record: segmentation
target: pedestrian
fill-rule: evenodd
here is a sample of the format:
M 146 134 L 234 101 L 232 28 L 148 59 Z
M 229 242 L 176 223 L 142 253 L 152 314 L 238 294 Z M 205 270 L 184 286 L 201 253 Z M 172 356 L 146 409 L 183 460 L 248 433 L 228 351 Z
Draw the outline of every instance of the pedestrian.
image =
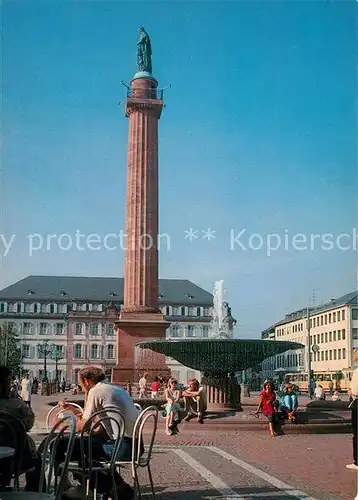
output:
M 141 378 L 140 377 L 139 384 L 139 398 L 145 398 L 146 396 L 146 391 L 148 374 L 146 373 L 145 372 Z
M 158 397 L 158 394 L 160 390 L 160 385 L 159 378 L 156 376 L 155 375 L 153 383 L 151 385 L 151 395 L 152 399 L 154 399 Z
M 334 385 L 332 380 L 330 380 L 329 383 L 329 391 L 331 396 L 333 395 L 334 389 Z
M 25 404 L 26 403 L 31 409 L 31 400 L 32 384 L 28 373 L 27 373 L 22 380 L 21 385 L 21 397 Z
M 351 395 L 349 407 L 351 411 L 352 426 L 353 436 L 353 463 L 346 465 L 346 468 L 354 470 L 358 470 L 358 368 L 356 368 L 353 373 L 353 375 L 350 384 L 350 389 Z M 353 357 L 356 363 L 358 363 L 358 349 L 353 350 Z
M 274 388 L 273 382 L 267 382 L 264 386 L 264 390 L 260 393 L 258 407 L 256 413 L 258 414 L 261 410 L 269 422 L 269 428 L 270 436 L 273 437 L 284 434 L 282 430 L 279 418 L 279 414 L 277 408 L 276 394 Z

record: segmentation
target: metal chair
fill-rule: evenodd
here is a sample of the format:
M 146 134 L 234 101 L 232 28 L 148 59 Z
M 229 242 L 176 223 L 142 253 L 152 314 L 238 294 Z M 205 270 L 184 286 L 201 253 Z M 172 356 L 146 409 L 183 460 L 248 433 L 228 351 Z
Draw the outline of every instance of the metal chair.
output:
M 5 427 L 6 433 L 2 433 L 2 442 L 8 445 L 15 449 L 15 453 L 13 457 L 5 459 L 9 466 L 8 469 L 9 476 L 6 480 L 3 467 L 3 476 L 5 482 L 14 478 L 14 487 L 15 491 L 19 491 L 19 478 L 21 474 L 27 472 L 27 470 L 21 470 L 23 455 L 25 448 L 27 434 L 25 424 L 18 418 L 14 414 L 4 410 L 0 410 L 0 427 Z M 19 446 L 20 442 L 22 444 L 21 449 Z
M 142 467 L 147 468 L 152 492 L 152 498 L 155 499 L 155 493 L 151 470 L 150 467 L 150 462 L 157 428 L 158 418 L 158 409 L 154 406 L 150 406 L 141 412 L 136 421 L 133 432 L 133 442 L 132 457 L 131 461 L 116 461 L 116 466 L 125 466 L 131 464 L 132 478 L 133 478 L 134 486 L 137 491 L 139 499 L 142 498 L 139 480 L 138 477 L 138 468 Z M 145 426 L 152 419 L 152 431 L 149 443 L 143 454 L 142 452 L 144 447 L 143 432 Z
M 62 418 L 66 414 L 66 410 L 61 406 L 58 403 L 57 405 L 50 409 L 47 415 L 46 420 L 46 428 L 49 432 L 51 430 L 54 424 L 51 425 L 51 416 L 52 418 L 55 414 L 55 418 Z M 66 404 L 74 408 L 81 416 L 83 413 L 83 408 L 79 405 L 75 403 L 70 402 L 66 402 Z
M 39 492 L 34 492 L 22 491 L 1 493 L 1 500 L 61 500 L 67 477 L 68 466 L 74 443 L 76 428 L 76 420 L 73 414 L 69 414 L 56 423 L 46 439 L 43 450 L 41 471 L 39 488 Z M 61 473 L 59 482 L 55 479 L 55 491 L 51 493 L 52 476 L 58 472 L 58 470 L 54 471 L 56 454 L 58 443 L 69 429 L 67 448 L 66 451 L 66 459 L 61 468 Z M 44 485 L 46 479 L 46 492 L 42 493 Z
M 84 497 L 88 499 L 90 490 L 90 480 L 94 472 L 95 477 L 94 499 L 97 493 L 97 477 L 99 472 L 104 471 L 109 472 L 112 480 L 113 490 L 113 499 L 118 500 L 115 485 L 116 458 L 124 436 L 125 426 L 124 418 L 121 412 L 115 407 L 108 407 L 93 414 L 87 421 L 81 432 L 80 438 L 81 460 L 80 464 L 72 462 L 70 462 L 68 469 L 70 472 L 79 474 L 83 479 Z M 103 459 L 99 460 L 95 459 L 95 465 L 94 465 L 92 452 L 93 446 L 93 438 L 95 438 L 95 431 L 102 427 L 105 431 L 107 424 L 115 437 L 115 439 L 108 439 L 108 443 L 103 444 L 113 444 L 112 456 L 107 460 Z

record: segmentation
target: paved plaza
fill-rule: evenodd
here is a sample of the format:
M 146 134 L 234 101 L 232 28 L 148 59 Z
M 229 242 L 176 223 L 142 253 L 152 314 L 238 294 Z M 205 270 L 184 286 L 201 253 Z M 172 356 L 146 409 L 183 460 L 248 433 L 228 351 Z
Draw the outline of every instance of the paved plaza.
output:
M 233 500 L 263 498 L 271 499 L 334 500 L 353 500 L 357 492 L 357 473 L 344 468 L 346 464 L 352 462 L 352 447 L 351 434 L 342 428 L 338 433 L 322 433 L 302 426 L 293 433 L 293 426 L 287 429 L 286 435 L 271 439 L 265 425 L 254 426 L 236 425 L 224 418 L 205 422 L 202 426 L 195 421 L 180 424 L 180 435 L 167 437 L 164 431 L 164 421 L 160 419 L 153 459 L 152 470 L 159 500 L 191 500 L 204 499 L 211 500 L 228 499 Z M 48 401 L 62 398 L 58 395 L 46 398 L 37 395 L 33 399 L 33 407 L 38 419 L 33 435 L 37 444 L 42 439 L 41 435 L 44 430 L 44 417 L 48 408 Z M 149 499 L 148 479 L 144 470 L 141 476 Z

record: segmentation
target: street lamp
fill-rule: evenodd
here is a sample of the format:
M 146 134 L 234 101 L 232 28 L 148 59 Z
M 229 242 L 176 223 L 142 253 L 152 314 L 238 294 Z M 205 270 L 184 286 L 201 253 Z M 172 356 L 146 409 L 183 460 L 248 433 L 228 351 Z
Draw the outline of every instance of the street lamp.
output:
M 61 346 L 54 344 L 53 343 L 50 347 L 51 353 L 51 359 L 55 361 L 55 378 L 57 385 L 59 384 L 58 375 L 58 363 L 60 359 L 63 359 L 62 348 Z
M 44 367 L 42 377 L 41 377 L 43 382 L 47 382 L 47 358 L 50 354 L 51 353 L 51 349 L 49 345 L 48 344 L 49 340 L 44 340 L 42 344 L 38 344 L 38 352 L 40 356 L 43 356 L 44 360 Z

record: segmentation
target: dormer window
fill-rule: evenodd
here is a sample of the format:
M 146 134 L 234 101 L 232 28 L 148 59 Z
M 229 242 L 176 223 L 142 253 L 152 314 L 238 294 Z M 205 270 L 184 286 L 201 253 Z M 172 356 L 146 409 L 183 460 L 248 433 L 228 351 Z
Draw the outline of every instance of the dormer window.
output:
M 109 292 L 109 294 L 111 297 L 115 297 L 116 295 L 116 293 L 114 292 Z
M 66 296 L 67 294 L 65 291 L 61 290 L 60 293 L 61 296 Z
M 163 299 L 164 297 L 164 295 L 160 293 L 158 296 L 158 299 Z
M 192 294 L 188 293 L 187 295 L 186 293 L 186 297 L 190 299 L 194 299 L 194 296 Z
M 28 295 L 32 295 L 36 293 L 32 290 L 30 288 L 28 291 Z

